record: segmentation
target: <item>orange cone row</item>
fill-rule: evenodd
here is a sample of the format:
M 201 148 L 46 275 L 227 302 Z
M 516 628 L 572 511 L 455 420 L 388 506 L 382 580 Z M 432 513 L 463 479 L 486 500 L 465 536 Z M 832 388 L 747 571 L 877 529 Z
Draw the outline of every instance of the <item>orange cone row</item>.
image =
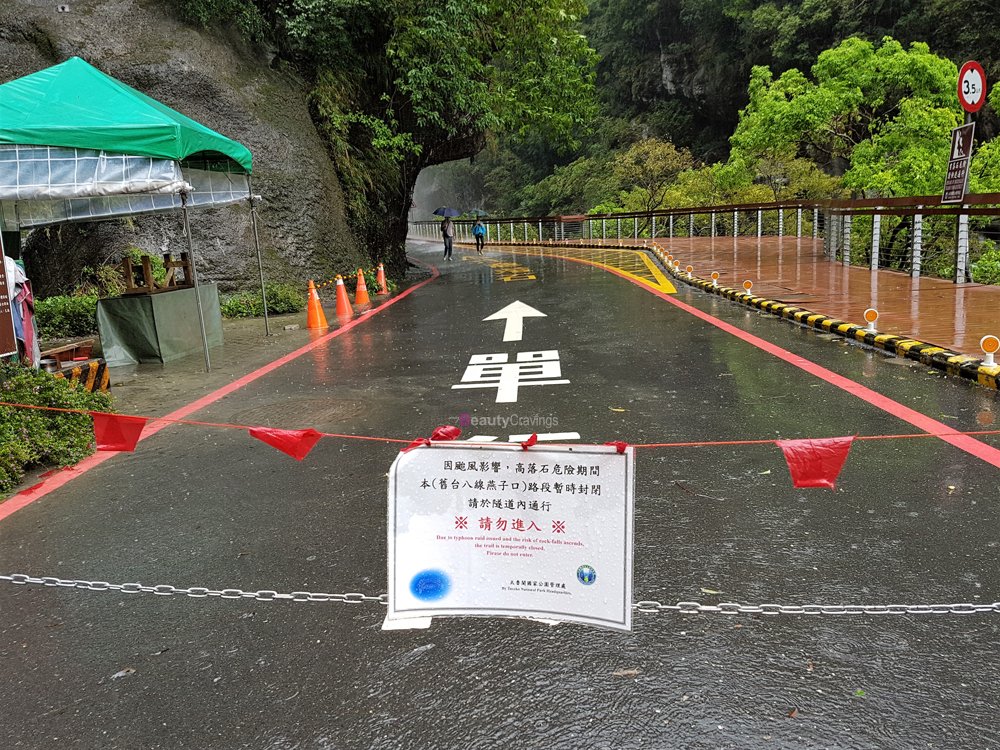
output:
M 324 329 L 329 327 L 324 313 L 314 281 L 310 279 L 308 289 L 307 322 L 307 329 Z M 354 313 L 342 276 L 338 275 L 336 279 L 336 316 L 341 319 L 349 319 L 353 317 Z M 359 306 L 370 305 L 371 301 L 364 276 L 363 270 L 359 268 L 358 273 L 355 299 L 354 304 Z M 389 294 L 384 268 L 380 262 L 377 271 L 378 295 L 385 295 Z

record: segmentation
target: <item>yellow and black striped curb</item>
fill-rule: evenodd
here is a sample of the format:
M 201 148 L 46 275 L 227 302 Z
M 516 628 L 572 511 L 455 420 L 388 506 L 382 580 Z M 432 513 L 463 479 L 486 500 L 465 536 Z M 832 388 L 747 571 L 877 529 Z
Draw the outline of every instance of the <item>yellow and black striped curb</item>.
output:
M 69 372 L 54 373 L 54 377 L 58 379 L 68 379 L 70 383 L 90 392 L 107 392 L 109 385 L 109 373 L 105 360 L 91 362 L 85 365 L 73 367 Z
M 667 261 L 665 252 L 655 245 L 578 243 L 505 242 L 490 243 L 494 245 L 521 245 L 610 249 L 630 249 L 650 252 L 673 277 L 690 285 L 750 307 L 764 311 L 807 327 L 842 336 L 940 370 L 950 375 L 962 377 L 994 390 L 1000 390 L 1000 365 L 987 366 L 977 357 L 956 353 L 939 346 L 903 336 L 869 331 L 866 327 L 837 319 L 796 306 L 756 296 L 745 291 L 715 285 L 710 281 L 692 275 L 671 266 Z

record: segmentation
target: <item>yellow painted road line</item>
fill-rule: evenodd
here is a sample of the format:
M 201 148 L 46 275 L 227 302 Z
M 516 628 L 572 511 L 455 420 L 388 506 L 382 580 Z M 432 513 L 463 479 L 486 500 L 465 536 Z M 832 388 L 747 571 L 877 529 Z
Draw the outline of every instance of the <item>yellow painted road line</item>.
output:
M 610 271 L 628 278 L 657 291 L 672 294 L 677 292 L 673 285 L 646 254 L 639 251 L 614 249 L 605 249 L 595 250 L 567 248 L 517 248 L 516 251 L 497 249 L 489 252 L 517 252 L 544 257 L 565 258 Z

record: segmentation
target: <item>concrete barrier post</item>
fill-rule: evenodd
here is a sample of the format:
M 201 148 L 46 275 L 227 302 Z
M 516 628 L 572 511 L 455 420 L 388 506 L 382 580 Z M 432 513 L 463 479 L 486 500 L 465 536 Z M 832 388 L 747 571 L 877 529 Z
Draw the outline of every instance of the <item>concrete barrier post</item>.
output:
M 843 236 L 842 242 L 843 254 L 843 265 L 851 265 L 851 234 L 852 216 L 848 215 L 842 216 Z
M 911 253 L 911 278 L 919 278 L 921 274 L 922 256 L 922 214 L 915 214 L 913 220 L 913 233 Z M 918 210 L 923 206 L 917 206 Z
M 966 272 L 968 263 L 969 249 L 969 218 L 967 214 L 963 214 L 958 217 L 958 231 L 956 260 L 955 283 L 964 283 L 966 280 Z
M 881 226 L 881 215 L 876 213 L 873 217 L 871 252 L 871 259 L 870 266 L 871 270 L 878 270 L 879 266 Z

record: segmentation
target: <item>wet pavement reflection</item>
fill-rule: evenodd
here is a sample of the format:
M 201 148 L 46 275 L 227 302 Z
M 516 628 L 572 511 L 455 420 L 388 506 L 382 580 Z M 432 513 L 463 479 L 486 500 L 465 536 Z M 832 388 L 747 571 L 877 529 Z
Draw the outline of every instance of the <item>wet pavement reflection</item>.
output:
M 1000 616 L 752 616 L 637 614 L 633 634 L 513 620 L 439 619 L 426 631 L 383 633 L 378 606 L 228 602 L 0 587 L 0 655 L 5 677 L 0 693 L 10 716 L 0 728 L 3 747 L 66 747 L 332 748 L 887 748 L 995 746 L 1000 743 L 997 647 Z M 736 339 L 600 268 L 520 252 L 494 256 L 530 268 L 535 279 L 503 281 L 504 271 L 476 262 L 439 263 L 436 245 L 413 245 L 414 256 L 441 265 L 442 277 L 346 334 L 198 413 L 197 418 L 393 437 L 421 436 L 461 415 L 535 417 L 590 442 L 706 441 L 910 433 L 913 427 Z M 635 583 L 636 599 L 792 604 L 986 602 L 1000 601 L 997 527 L 999 470 L 934 438 L 856 443 L 834 491 L 793 489 L 780 451 L 772 445 L 696 447 L 645 451 L 637 457 Z M 164 430 L 133 455 L 118 457 L 0 524 L 0 568 L 78 578 L 287 590 L 382 592 L 385 586 L 385 475 L 397 447 L 324 439 L 301 465 L 238 432 L 183 427 Z M 894 364 L 883 355 L 794 326 L 683 286 L 678 298 L 960 429 L 982 429 L 997 413 L 997 393 Z M 497 325 L 480 321 L 516 299 L 547 314 L 526 324 L 522 349 L 559 349 L 566 385 L 522 389 L 517 404 L 496 404 L 494 391 L 451 391 L 472 354 L 504 350 Z M 136 670 L 127 679 L 110 679 L 126 665 Z

